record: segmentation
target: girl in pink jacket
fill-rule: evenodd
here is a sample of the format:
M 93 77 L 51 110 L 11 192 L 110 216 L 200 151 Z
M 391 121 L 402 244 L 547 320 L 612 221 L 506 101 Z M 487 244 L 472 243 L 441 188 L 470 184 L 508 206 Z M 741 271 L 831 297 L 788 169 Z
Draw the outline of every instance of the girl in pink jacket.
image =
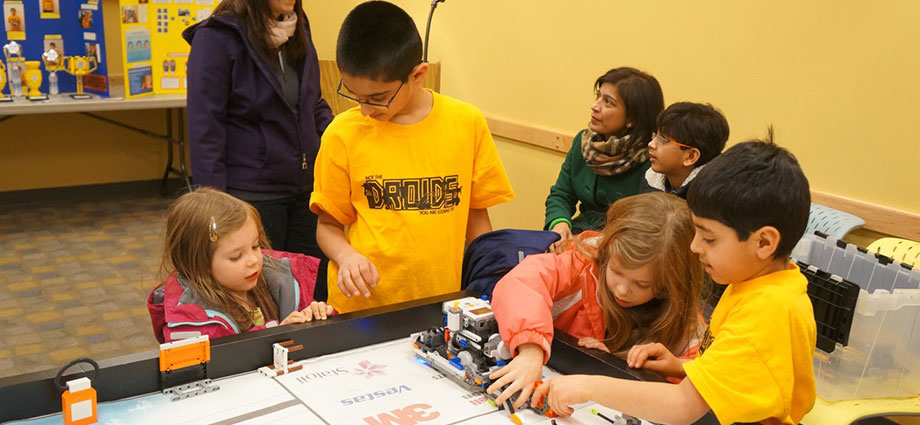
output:
M 508 385 L 496 400 L 497 405 L 520 390 L 513 407 L 518 408 L 530 397 L 535 382 L 541 378 L 542 366 L 549 358 L 554 327 L 580 339 L 579 345 L 611 352 L 625 359 L 632 347 L 644 344 L 661 344 L 677 356 L 687 356 L 695 353 L 701 329 L 699 310 L 703 275 L 701 263 L 689 248 L 695 232 L 690 213 L 685 201 L 673 195 L 658 192 L 638 195 L 617 200 L 608 210 L 606 224 L 601 233 L 592 232 L 579 235 L 574 246 L 559 253 L 531 255 L 502 278 L 495 287 L 492 305 L 502 338 L 516 356 L 509 364 L 492 375 L 493 383 L 486 391 L 492 393 Z M 654 364 L 646 361 L 646 366 L 654 371 Z
M 170 207 L 167 220 L 163 267 L 169 274 L 169 278 L 148 296 L 148 305 L 155 334 L 160 343 L 205 334 L 212 338 L 279 325 L 325 319 L 334 312 L 331 306 L 313 300 L 318 260 L 307 256 L 276 251 L 263 253 L 269 246 L 258 212 L 252 205 L 212 188 L 201 188 L 180 197 Z

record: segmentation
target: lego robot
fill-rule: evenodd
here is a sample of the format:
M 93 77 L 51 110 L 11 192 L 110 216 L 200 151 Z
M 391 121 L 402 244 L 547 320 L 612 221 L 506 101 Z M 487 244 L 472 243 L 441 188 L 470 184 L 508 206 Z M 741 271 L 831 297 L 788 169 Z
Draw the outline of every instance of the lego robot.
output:
M 459 300 L 444 302 L 442 309 L 445 315 L 445 326 L 431 328 L 425 331 L 413 334 L 413 348 L 417 356 L 439 372 L 471 391 L 482 392 L 493 406 L 496 395 L 488 394 L 484 391 L 491 383 L 490 375 L 505 365 L 512 357 L 510 349 L 503 342 L 498 332 L 497 326 L 491 306 L 487 300 L 468 297 Z M 519 395 L 515 394 L 498 409 L 507 409 L 512 420 L 517 424 L 521 423 L 516 415 L 512 404 Z M 524 405 L 539 414 L 549 417 L 557 417 L 542 401 L 537 408 L 530 407 L 529 402 Z

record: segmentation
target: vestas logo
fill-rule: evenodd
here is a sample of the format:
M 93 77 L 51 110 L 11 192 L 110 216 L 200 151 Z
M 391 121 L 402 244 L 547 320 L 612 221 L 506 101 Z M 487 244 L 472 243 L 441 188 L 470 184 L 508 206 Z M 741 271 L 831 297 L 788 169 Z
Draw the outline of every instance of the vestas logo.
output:
M 383 375 L 387 374 L 383 370 L 387 365 L 376 365 L 366 360 L 359 362 L 359 368 L 354 369 L 354 373 L 357 375 L 367 377 L 365 378 L 370 379 L 377 375 Z
M 364 418 L 365 423 L 369 425 L 415 425 L 421 422 L 425 422 L 433 420 L 439 417 L 439 412 L 432 410 L 432 406 L 425 404 L 413 404 L 400 409 L 395 409 L 388 412 L 369 417 Z
M 346 406 L 372 400 L 390 395 L 397 394 L 413 390 L 406 385 L 400 385 L 402 386 L 388 388 L 381 390 L 345 399 L 341 400 L 340 401 L 343 406 Z
M 349 370 L 344 367 L 339 367 L 339 368 L 321 371 L 307 373 L 301 376 L 297 377 L 297 381 L 302 384 L 306 384 L 313 380 L 322 379 L 335 376 L 345 375 L 349 374 Z

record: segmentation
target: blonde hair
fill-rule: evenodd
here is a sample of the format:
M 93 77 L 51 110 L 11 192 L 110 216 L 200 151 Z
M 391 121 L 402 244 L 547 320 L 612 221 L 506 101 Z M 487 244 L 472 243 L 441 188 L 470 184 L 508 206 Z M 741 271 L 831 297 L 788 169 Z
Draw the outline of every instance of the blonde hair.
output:
M 702 288 L 703 270 L 697 255 L 689 250 L 695 232 L 690 211 L 685 201 L 671 194 L 656 192 L 622 198 L 611 205 L 595 257 L 598 279 L 598 299 L 603 311 L 607 337 L 605 343 L 612 352 L 623 355 L 635 344 L 659 342 L 679 356 L 699 329 L 698 310 Z M 636 269 L 648 264 L 652 265 L 654 299 L 640 306 L 624 308 L 617 303 L 606 283 L 606 270 L 612 257 L 625 269 Z
M 211 306 L 229 315 L 242 330 L 248 330 L 254 325 L 251 311 L 212 276 L 211 267 L 214 253 L 220 237 L 238 230 L 251 218 L 258 229 L 260 246 L 264 249 L 270 249 L 258 212 L 253 206 L 230 195 L 211 188 L 203 187 L 183 195 L 171 204 L 167 217 L 165 243 L 161 269 L 167 274 L 175 274 Z M 247 293 L 252 306 L 260 308 L 266 321 L 278 319 L 278 308 L 269 291 L 263 273 L 260 273 L 255 287 Z

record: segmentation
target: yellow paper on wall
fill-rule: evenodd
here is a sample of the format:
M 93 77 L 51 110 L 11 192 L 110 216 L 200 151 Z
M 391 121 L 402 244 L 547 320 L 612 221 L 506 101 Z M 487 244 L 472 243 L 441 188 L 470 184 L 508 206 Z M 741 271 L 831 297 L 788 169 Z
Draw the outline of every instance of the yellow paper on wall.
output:
M 125 71 L 125 97 L 130 98 L 155 94 L 186 93 L 187 86 L 186 67 L 190 46 L 182 37 L 182 33 L 186 28 L 208 18 L 219 0 L 119 0 L 122 38 L 122 58 Z

